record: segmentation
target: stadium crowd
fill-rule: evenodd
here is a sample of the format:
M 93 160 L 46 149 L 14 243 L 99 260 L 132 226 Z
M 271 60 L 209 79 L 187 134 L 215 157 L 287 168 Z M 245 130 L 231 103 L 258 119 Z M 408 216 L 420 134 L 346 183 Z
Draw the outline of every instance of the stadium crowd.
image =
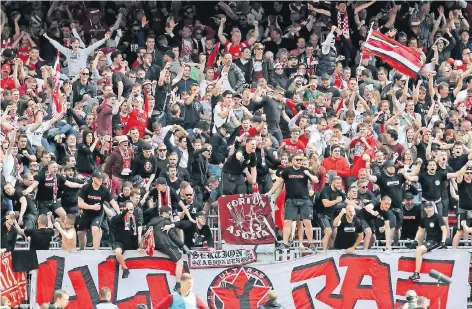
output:
M 409 239 L 417 251 L 417 271 L 424 253 L 449 245 L 455 248 L 472 232 L 472 46 L 468 28 L 472 18 L 472 5 L 463 1 L 429 2 L 324 2 L 240 1 L 236 2 L 124 1 L 78 2 L 7 1 L 1 5 L 1 107 L 0 132 L 2 251 L 14 251 L 17 239 L 30 238 L 31 250 L 48 249 L 52 238 L 60 240 L 64 250 L 71 250 L 112 246 L 126 278 L 129 274 L 122 253 L 127 250 L 156 248 L 177 263 L 177 278 L 182 272 L 182 250 L 204 246 L 215 251 L 215 242 L 206 221 L 209 214 L 217 215 L 218 196 L 236 194 L 287 195 L 279 249 L 288 249 L 297 225 L 299 240 L 308 239 L 308 248 L 300 241 L 300 250 L 317 250 L 311 227 L 318 226 L 323 231 L 322 249 L 337 248 L 353 252 L 361 242 L 366 250 L 378 239 L 385 239 L 387 252 L 402 239 Z M 403 74 L 381 59 L 361 51 L 371 28 L 421 53 L 424 66 L 415 79 Z M 449 214 L 458 214 L 457 224 L 450 235 Z M 144 235 L 151 230 L 154 242 L 144 244 Z

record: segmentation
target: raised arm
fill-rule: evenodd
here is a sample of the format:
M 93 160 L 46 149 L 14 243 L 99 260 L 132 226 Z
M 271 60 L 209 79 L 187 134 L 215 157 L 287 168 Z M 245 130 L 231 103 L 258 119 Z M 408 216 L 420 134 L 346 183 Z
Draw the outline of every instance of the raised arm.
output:
M 226 18 L 222 18 L 220 21 L 220 24 L 218 30 L 218 37 L 221 43 L 221 44 L 225 45 L 227 43 L 227 39 L 226 38 L 223 34 L 223 29 L 225 21 L 226 23 Z

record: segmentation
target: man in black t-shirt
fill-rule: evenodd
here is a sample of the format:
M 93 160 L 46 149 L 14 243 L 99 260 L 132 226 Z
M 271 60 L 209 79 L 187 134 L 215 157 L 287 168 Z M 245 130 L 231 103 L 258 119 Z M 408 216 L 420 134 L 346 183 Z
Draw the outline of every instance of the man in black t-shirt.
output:
M 132 172 L 132 176 L 138 175 L 142 177 L 145 183 L 145 187 L 146 187 L 148 191 L 150 187 L 156 176 L 157 170 L 157 162 L 156 158 L 153 154 L 153 150 L 151 145 L 147 143 L 143 143 L 141 146 L 142 152 L 133 159 L 131 167 Z
M 139 248 L 138 233 L 138 227 L 143 225 L 143 219 L 138 214 L 135 209 L 135 204 L 131 201 L 125 202 L 125 207 L 121 213 L 113 217 L 110 222 L 110 234 L 112 242 L 112 249 L 114 250 L 116 258 L 123 270 L 122 278 L 126 278 L 129 276 L 130 272 L 127 267 L 123 255 L 126 250 L 135 250 Z
M 472 228 L 472 160 L 469 160 L 457 173 L 457 177 L 456 181 L 458 185 L 459 205 L 458 213 L 459 217 L 457 231 L 453 239 L 453 248 L 457 248 L 461 239 L 465 234 L 465 238 L 467 238 L 467 234 L 472 231 L 471 226 Z
M 38 213 L 36 206 L 31 198 L 27 195 L 25 196 L 19 188 L 15 190 L 14 186 L 10 183 L 5 183 L 3 187 L 3 196 L 11 200 L 13 204 L 13 210 L 18 213 L 18 224 L 23 226 L 27 229 L 34 229 Z
M 179 221 L 172 224 L 164 226 L 163 229 L 167 231 L 174 227 L 184 230 L 184 242 L 187 247 L 192 248 L 199 248 L 203 247 L 203 243 L 206 242 L 208 246 L 210 253 L 215 251 L 214 245 L 215 246 L 212 234 L 210 229 L 206 223 L 206 216 L 203 211 L 199 211 L 196 215 L 196 222 L 194 223 L 188 220 Z
M 248 168 L 251 175 L 251 183 L 256 184 L 257 175 L 256 164 L 257 166 L 256 147 L 256 142 L 254 138 L 251 137 L 247 139 L 246 144 L 240 147 L 238 140 L 234 145 L 235 149 L 234 153 L 230 156 L 227 159 L 223 166 L 222 172 L 221 191 L 223 195 L 242 194 L 247 194 L 247 189 L 246 180 L 243 173 L 246 168 Z
M 428 201 L 423 204 L 426 216 L 421 219 L 418 232 L 414 241 L 412 244 L 412 248 L 416 247 L 415 256 L 416 254 L 416 265 L 414 274 L 409 277 L 411 280 L 416 281 L 420 279 L 419 273 L 422 265 L 423 255 L 428 252 L 447 247 L 445 243 L 447 236 L 447 230 L 440 215 L 436 214 L 434 208 L 434 202 Z M 418 243 L 423 241 L 425 232 L 426 232 L 426 240 L 424 244 L 418 247 Z
M 64 186 L 71 188 L 82 188 L 83 184 L 72 182 L 68 180 L 63 176 L 58 173 L 58 164 L 54 161 L 49 161 L 47 168 L 43 169 L 35 178 L 33 184 L 23 191 L 23 194 L 27 195 L 31 193 L 34 189 L 38 188 L 36 196 L 37 203 L 39 214 L 46 214 L 49 212 L 55 212 L 63 222 L 67 214 L 58 200 L 59 189 Z
M 112 197 L 110 192 L 106 187 L 102 185 L 104 175 L 98 171 L 94 171 L 92 175 L 92 182 L 83 187 L 79 193 L 78 205 L 83 211 L 78 223 L 79 249 L 84 250 L 86 243 L 86 236 L 87 230 L 91 229 L 93 240 L 93 248 L 96 250 L 100 248 L 102 234 L 101 227 L 104 216 L 104 203 L 107 202 L 113 207 L 117 214 L 119 214 L 120 210 L 117 202 Z
M 279 187 L 285 184 L 286 195 L 284 217 L 283 241 L 277 249 L 288 249 L 288 243 L 292 227 L 292 222 L 299 219 L 303 221 L 310 250 L 316 250 L 316 246 L 313 242 L 313 233 L 311 221 L 313 218 L 313 204 L 309 194 L 310 179 L 313 183 L 318 183 L 319 181 L 317 177 L 312 175 L 307 168 L 302 167 L 302 163 L 304 159 L 303 154 L 296 154 L 292 156 L 292 165 L 286 168 L 282 171 L 280 176 L 267 194 L 269 196 L 273 193 L 278 190 Z
M 147 208 L 144 212 L 144 223 L 147 224 L 150 220 L 159 215 L 159 209 L 163 206 L 169 206 L 172 210 L 172 214 L 175 220 L 181 220 L 185 215 L 192 221 L 194 221 L 191 216 L 188 209 L 185 204 L 181 201 L 178 195 L 174 189 L 168 186 L 166 179 L 162 177 L 158 177 L 156 181 L 156 186 L 149 191 L 143 198 L 146 202 Z
M 348 205 L 344 208 L 342 208 L 338 216 L 334 219 L 333 224 L 337 229 L 336 237 L 334 243 L 334 249 L 346 249 L 346 254 L 353 253 L 362 240 L 363 238 L 363 228 L 361 223 L 359 219 L 355 215 L 355 209 L 353 205 Z
M 33 229 L 21 229 L 17 222 L 15 222 L 15 227 L 18 233 L 19 234 L 31 238 L 30 243 L 30 250 L 49 250 L 50 243 L 54 235 L 54 231 L 52 227 L 53 226 L 51 218 L 52 214 L 51 213 L 47 215 L 43 214 L 39 216 L 37 221 L 38 227 L 37 229 L 31 228 Z
M 339 176 L 335 176 L 332 181 L 331 185 L 326 185 L 322 190 L 319 198 L 315 200 L 316 215 L 315 220 L 324 235 L 322 241 L 323 250 L 327 250 L 328 246 L 330 246 L 330 241 L 334 241 L 336 232 L 335 232 L 333 224 L 335 209 L 340 207 L 340 203 L 346 199 L 346 195 L 342 190 L 342 178 Z
M 124 73 L 120 72 L 112 72 L 111 67 L 105 67 L 102 72 L 102 74 L 106 79 L 110 80 L 113 87 L 113 92 L 118 96 L 118 100 L 121 100 L 123 98 L 128 98 L 132 91 L 133 84 L 129 78 Z
M 391 236 L 395 237 L 393 242 L 397 243 L 400 238 L 400 233 L 403 219 L 402 215 L 403 215 L 402 207 L 404 190 L 403 189 L 403 185 L 406 180 L 403 174 L 398 174 L 393 161 L 389 160 L 384 163 L 384 171 L 376 176 L 370 175 L 370 163 L 366 161 L 366 168 L 368 179 L 369 180 L 375 183 L 379 186 L 381 195 L 390 197 L 391 201 L 391 207 L 390 212 L 394 214 L 394 218 L 390 222 L 390 227 L 394 230 Z M 417 162 L 417 166 L 421 167 L 422 160 L 418 158 Z
M 408 239 L 414 239 L 418 230 L 419 224 L 422 216 L 421 212 L 421 208 L 419 205 L 415 205 L 414 198 L 413 194 L 409 193 L 405 193 L 405 199 L 403 207 L 403 219 L 402 228 L 401 239 L 405 240 Z

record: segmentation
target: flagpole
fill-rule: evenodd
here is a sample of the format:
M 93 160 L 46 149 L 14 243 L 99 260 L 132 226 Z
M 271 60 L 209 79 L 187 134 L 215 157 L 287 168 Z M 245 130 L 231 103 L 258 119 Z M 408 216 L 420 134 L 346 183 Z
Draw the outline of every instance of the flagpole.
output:
M 362 64 L 362 61 L 363 53 L 361 50 L 360 56 L 359 63 L 356 69 L 356 79 L 358 85 L 358 72 L 359 68 Z M 373 26 L 374 22 L 372 22 L 370 26 L 369 32 L 365 41 L 366 42 L 367 42 L 372 33 L 373 29 Z

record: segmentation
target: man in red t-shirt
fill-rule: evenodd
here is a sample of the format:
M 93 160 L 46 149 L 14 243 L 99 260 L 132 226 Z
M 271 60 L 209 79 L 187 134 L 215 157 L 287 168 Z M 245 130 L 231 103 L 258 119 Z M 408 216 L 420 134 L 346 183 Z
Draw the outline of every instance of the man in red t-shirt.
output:
M 306 147 L 304 143 L 298 139 L 300 138 L 301 130 L 297 127 L 296 127 L 291 130 L 291 138 L 289 139 L 283 139 L 280 148 L 281 151 L 285 150 L 286 151 L 292 155 L 296 153 L 300 150 L 304 152 Z
M 15 83 L 12 77 L 10 76 L 9 75 L 11 70 L 11 66 L 8 64 L 3 64 L 1 68 L 1 80 L 2 80 L 1 84 L 1 88 L 8 90 L 11 90 L 15 88 Z
M 262 131 L 264 124 L 260 116 L 255 116 L 250 119 L 248 118 L 243 118 L 242 121 L 241 126 L 242 128 L 239 133 L 240 136 L 244 134 L 244 133 L 248 133 L 249 137 L 253 137 L 257 135 Z
M 254 24 L 254 32 L 252 36 L 249 40 L 241 42 L 241 32 L 237 27 L 233 28 L 231 33 L 232 37 L 230 42 L 223 34 L 223 28 L 225 21 L 226 23 L 226 18 L 222 18 L 219 26 L 218 33 L 218 37 L 220 41 L 225 47 L 225 51 L 231 54 L 234 60 L 241 58 L 241 50 L 245 47 L 249 47 L 254 44 L 257 40 L 259 36 L 258 22 L 254 20 L 253 26 Z
M 365 168 L 365 162 L 362 158 L 364 154 L 366 154 L 371 157 L 375 154 L 376 142 L 374 138 L 368 136 L 369 132 L 369 125 L 366 123 L 359 123 L 359 136 L 353 139 L 350 144 L 351 153 L 353 154 L 354 158 L 353 165 L 351 169 L 351 175 L 357 178 L 358 173 L 361 168 Z

